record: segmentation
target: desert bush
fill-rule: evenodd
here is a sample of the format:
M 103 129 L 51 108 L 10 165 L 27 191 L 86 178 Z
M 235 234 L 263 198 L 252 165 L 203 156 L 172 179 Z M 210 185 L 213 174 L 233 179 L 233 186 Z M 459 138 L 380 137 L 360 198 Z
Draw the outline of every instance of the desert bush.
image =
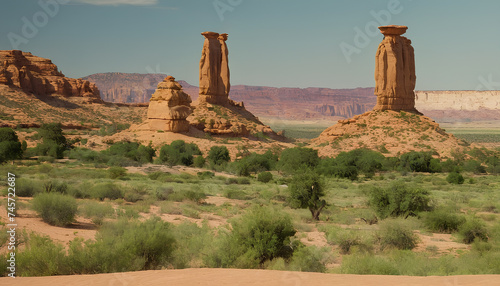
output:
M 233 230 L 230 232 L 219 232 L 219 239 L 216 243 L 217 247 L 203 258 L 205 263 L 208 267 L 227 267 L 250 268 L 256 268 L 263 264 L 265 261 L 280 257 L 289 258 L 292 254 L 292 249 L 290 246 L 290 239 L 295 233 L 291 220 L 289 216 L 273 208 L 265 207 L 253 207 L 241 217 L 233 220 L 231 224 Z
M 323 273 L 326 272 L 326 262 L 328 258 L 327 254 L 328 250 L 327 248 L 321 248 L 314 246 L 300 247 L 296 250 L 294 252 L 289 265 L 290 270 L 296 271 L 309 272 L 319 272 Z
M 313 149 L 300 147 L 296 147 L 283 150 L 279 158 L 277 165 L 277 169 L 289 174 L 294 173 L 302 169 L 308 169 L 315 168 L 319 164 L 320 160 L 318 156 L 318 151 Z
M 479 161 L 473 160 L 469 160 L 464 162 L 463 170 L 468 172 L 472 172 L 475 174 L 482 174 L 486 173 L 486 167 L 482 165 Z
M 107 198 L 108 199 L 113 200 L 121 198 L 123 198 L 123 194 L 122 191 L 119 186 L 116 185 L 112 183 L 99 183 L 101 184 L 97 184 L 91 188 L 90 193 L 92 198 L 98 199 L 102 201 Z
M 80 240 L 75 240 L 70 243 L 69 254 L 69 264 L 75 274 L 105 273 L 156 269 L 162 266 L 169 266 L 172 259 L 172 253 L 175 247 L 175 241 L 171 225 L 156 217 L 153 217 L 143 222 L 123 220 L 115 222 L 104 223 L 96 236 L 96 241 L 88 241 L 84 243 Z
M 58 159 L 63 158 L 64 152 L 68 146 L 68 143 L 62 132 L 62 127 L 61 123 L 52 123 L 48 124 L 44 124 L 39 128 L 38 132 L 43 141 L 37 145 L 33 151 L 37 155 L 46 156 L 50 156 Z
M 113 179 L 117 179 L 122 177 L 126 175 L 127 169 L 126 169 L 122 167 L 113 166 L 108 169 L 108 174 L 109 178 Z
M 319 220 L 319 216 L 324 207 L 328 205 L 322 197 L 325 195 L 324 190 L 324 183 L 319 175 L 311 171 L 300 174 L 294 175 L 290 184 L 289 187 L 290 194 L 289 199 L 290 206 L 293 208 L 307 208 L 311 213 L 313 219 Z
M 43 190 L 42 189 L 41 182 L 23 178 L 21 178 L 17 180 L 16 185 L 16 195 L 22 197 L 32 197 L 37 194 L 42 192 Z
M 460 173 L 453 171 L 455 172 L 450 172 L 446 179 L 447 182 L 451 184 L 463 184 L 464 182 L 464 178 Z
M 215 173 L 209 171 L 205 171 L 203 172 L 198 172 L 197 175 L 199 178 L 204 179 L 210 179 L 215 177 Z
M 63 182 L 56 180 L 49 180 L 44 182 L 42 187 L 44 192 L 46 193 L 50 193 L 54 192 L 58 193 L 65 194 L 68 192 L 68 185 L 64 182 Z
M 407 224 L 405 220 L 399 219 L 394 219 L 385 221 L 380 224 L 380 230 L 378 233 L 382 249 L 389 248 L 394 248 L 402 250 L 410 250 L 416 247 L 418 243 L 418 237 L 413 231 Z
M 213 167 L 214 166 L 222 165 L 230 161 L 229 151 L 228 151 L 227 147 L 223 146 L 212 146 L 207 157 L 207 159 Z
M 358 168 L 355 166 L 343 165 L 339 165 L 337 160 L 333 158 L 323 158 L 320 162 L 316 169 L 318 173 L 327 176 L 332 176 L 340 178 L 346 178 L 352 180 L 356 180 L 358 177 Z
M 9 160 L 20 159 L 23 154 L 22 144 L 20 143 L 18 138 L 15 132 L 11 128 L 3 127 L 0 130 L 0 164 Z
M 193 164 L 194 160 L 193 155 L 201 155 L 201 152 L 196 144 L 192 143 L 187 143 L 182 140 L 177 140 L 168 145 L 161 146 L 159 158 L 160 162 L 167 164 L 171 166 L 177 165 L 181 165 L 189 166 Z
M 77 203 L 75 199 L 70 196 L 57 193 L 43 193 L 37 195 L 33 198 L 32 203 L 33 208 L 42 218 L 46 222 L 52 225 L 60 226 L 64 226 L 69 224 L 73 222 L 75 216 L 77 211 Z
M 462 241 L 467 244 L 470 244 L 477 240 L 481 240 L 486 241 L 488 240 L 488 231 L 484 222 L 480 219 L 476 217 L 468 217 L 466 222 L 461 225 L 458 230 L 462 237 Z
M 233 178 L 231 177 L 226 179 L 225 184 L 229 184 L 227 185 L 234 184 L 249 184 L 251 183 L 249 179 L 247 178 L 239 177 L 241 178 Z
M 247 193 L 243 190 L 230 188 L 224 189 L 223 196 L 230 199 L 244 200 L 246 200 L 250 199 L 250 198 Z
M 233 167 L 237 175 L 244 176 L 248 176 L 252 173 L 255 173 L 272 170 L 275 166 L 278 161 L 278 156 L 270 150 L 263 154 L 252 153 L 233 163 Z
M 155 195 L 157 199 L 163 201 L 163 200 L 167 200 L 170 194 L 172 194 L 174 191 L 172 187 L 158 187 L 155 192 Z
M 201 263 L 202 256 L 207 248 L 211 248 L 213 244 L 214 236 L 212 231 L 208 225 L 208 223 L 204 223 L 200 228 L 196 223 L 185 222 L 177 226 L 176 226 L 173 233 L 176 241 L 176 247 L 173 253 L 174 260 L 172 265 L 176 268 L 198 267 L 202 266 Z
M 394 217 L 401 216 L 406 217 L 410 215 L 416 215 L 417 212 L 426 211 L 431 209 L 429 192 L 422 189 L 412 187 L 401 181 L 391 182 L 388 188 L 384 188 L 374 187 L 369 194 L 369 204 L 376 212 L 379 218 L 383 219 L 390 216 Z
M 167 200 L 172 201 L 181 202 L 186 200 L 194 202 L 199 204 L 203 203 L 204 199 L 206 199 L 206 194 L 201 190 L 180 190 L 172 192 L 167 196 Z
M 382 170 L 385 157 L 381 153 L 371 150 L 363 148 L 359 148 L 348 152 L 341 152 L 335 159 L 336 166 L 341 169 L 345 169 L 350 167 L 354 167 L 360 172 L 371 178 L 376 171 Z
M 263 172 L 259 174 L 257 180 L 261 182 L 266 183 L 270 182 L 273 178 L 273 177 L 272 173 L 268 172 Z
M 67 264 L 67 259 L 65 255 L 64 247 L 60 243 L 55 243 L 47 236 L 43 236 L 33 233 L 32 232 L 27 240 L 25 246 L 26 246 L 16 257 L 17 266 L 16 270 L 18 271 L 17 276 L 51 276 L 56 275 L 69 274 L 69 270 Z
M 201 155 L 194 157 L 193 162 L 193 166 L 198 168 L 202 168 L 204 167 L 206 162 L 205 158 Z
M 426 226 L 429 230 L 437 232 L 446 233 L 450 233 L 458 230 L 458 229 L 465 221 L 465 216 L 455 213 L 450 209 L 438 209 L 424 214 L 423 219 Z
M 85 217 L 91 219 L 94 224 L 98 225 L 102 225 L 103 219 L 109 217 L 113 217 L 115 213 L 114 208 L 110 204 L 104 203 L 100 203 L 93 201 L 86 201 L 85 203 L 81 203 L 79 207 L 79 212 Z
M 74 148 L 66 152 L 69 159 L 75 159 L 82 162 L 104 163 L 105 163 L 109 161 L 109 156 L 103 153 L 95 151 L 90 149 L 82 148 Z
M 400 169 L 415 172 L 431 172 L 429 173 L 441 172 L 442 168 L 439 162 L 439 160 L 432 158 L 432 154 L 428 152 L 421 152 L 411 151 L 400 156 Z

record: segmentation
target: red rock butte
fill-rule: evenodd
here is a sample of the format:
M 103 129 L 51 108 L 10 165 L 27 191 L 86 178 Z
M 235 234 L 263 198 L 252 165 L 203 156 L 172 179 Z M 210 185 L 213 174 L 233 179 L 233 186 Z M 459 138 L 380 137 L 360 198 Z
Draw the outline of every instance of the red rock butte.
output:
M 58 95 L 66 97 L 83 97 L 87 98 L 89 102 L 102 102 L 98 88 L 92 83 L 86 80 L 69 78 L 59 71 L 56 65 L 51 62 L 51 60 L 35 56 L 30 53 L 17 50 L 8 50 L 6 51 L 0 51 L 0 84 L 6 85 L 19 88 L 28 93 L 32 93 L 39 96 Z
M 375 93 L 377 96 L 377 103 L 373 110 L 383 110 L 406 111 L 415 113 L 419 113 L 415 108 L 415 95 L 414 91 L 416 82 L 415 67 L 414 50 L 409 39 L 401 36 L 409 28 L 406 26 L 389 25 L 378 27 L 384 36 L 384 38 L 378 47 L 376 54 L 375 77 L 376 86 Z

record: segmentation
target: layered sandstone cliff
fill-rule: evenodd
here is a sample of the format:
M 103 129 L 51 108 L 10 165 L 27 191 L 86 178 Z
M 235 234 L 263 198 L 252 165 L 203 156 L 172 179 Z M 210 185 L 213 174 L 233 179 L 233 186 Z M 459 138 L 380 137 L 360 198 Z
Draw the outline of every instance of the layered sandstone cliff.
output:
M 452 110 L 467 111 L 490 110 L 500 110 L 500 91 L 473 91 L 416 91 L 416 107 L 420 110 Z
M 147 116 L 147 124 L 149 125 L 150 129 L 155 131 L 160 130 L 168 132 L 185 132 L 189 131 L 189 123 L 186 119 L 192 112 L 190 105 L 191 99 L 189 95 L 183 92 L 182 87 L 172 76 L 167 76 L 163 82 L 159 83 L 155 93 L 152 95 L 148 109 Z
M 86 80 L 69 78 L 65 77 L 51 61 L 51 60 L 35 56 L 30 53 L 24 52 L 17 50 L 9 50 L 5 51 L 0 51 L 0 84 L 21 88 L 25 92 L 34 94 L 38 96 L 59 95 L 65 97 L 84 97 L 90 102 L 102 102 L 98 88 L 92 83 Z

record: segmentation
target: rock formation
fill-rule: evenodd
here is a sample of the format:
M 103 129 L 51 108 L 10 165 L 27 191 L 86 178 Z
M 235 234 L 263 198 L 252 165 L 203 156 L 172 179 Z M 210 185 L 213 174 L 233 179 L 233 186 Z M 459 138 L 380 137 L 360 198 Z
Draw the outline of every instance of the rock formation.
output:
M 225 42 L 227 39 L 227 34 L 220 34 L 213 32 L 204 32 L 200 33 L 205 37 L 200 64 L 200 78 L 199 101 L 213 104 L 224 105 L 228 104 L 229 100 L 228 96 L 230 88 L 230 83 L 228 61 L 228 50 Z
M 418 112 L 415 108 L 415 97 L 414 90 L 416 81 L 414 55 L 414 50 L 409 39 L 401 36 L 408 30 L 406 26 L 389 25 L 379 27 L 384 37 L 383 41 L 379 45 L 376 55 L 375 80 L 376 82 L 375 94 L 377 95 L 377 103 L 373 110 L 388 110 Z
M 0 84 L 8 85 L 17 87 L 28 93 L 32 93 L 41 96 L 45 96 L 55 94 L 67 97 L 83 97 L 87 98 L 89 102 L 102 102 L 98 88 L 92 83 L 88 81 L 80 79 L 74 79 L 65 77 L 51 61 L 51 60 L 35 56 L 30 53 L 24 52 L 17 50 L 11 50 L 9 51 L 0 51 Z
M 192 112 L 190 106 L 191 100 L 190 96 L 182 91 L 182 86 L 176 82 L 174 77 L 170 76 L 167 76 L 164 81 L 159 83 L 157 89 L 151 98 L 147 113 L 148 123 L 151 130 L 161 130 L 169 132 L 185 132 L 189 131 L 189 123 L 186 119 Z

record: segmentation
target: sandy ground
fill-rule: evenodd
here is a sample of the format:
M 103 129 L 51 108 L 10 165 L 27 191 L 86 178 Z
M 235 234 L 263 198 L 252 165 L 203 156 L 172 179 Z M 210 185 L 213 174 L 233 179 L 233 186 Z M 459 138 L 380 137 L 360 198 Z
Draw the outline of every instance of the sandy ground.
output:
M 216 269 L 185 269 L 181 270 L 164 270 L 118 273 L 107 274 L 64 276 L 42 277 L 0 278 L 0 285 L 8 285 L 12 286 L 23 285 L 52 286 L 65 285 L 80 286 L 100 286 L 118 286 L 167 285 L 184 286 L 202 285 L 206 286 L 243 285 L 257 285 L 262 286 L 273 285 L 290 285 L 297 286 L 312 285 L 316 286 L 329 285 L 334 285 L 338 286 L 347 285 L 379 286 L 398 285 L 414 286 L 419 285 L 459 286 L 468 285 L 480 286 L 489 285 L 500 285 L 500 275 L 462 276 L 434 277 L 383 276 L 367 275 L 347 275 L 312 273 L 263 270 Z

